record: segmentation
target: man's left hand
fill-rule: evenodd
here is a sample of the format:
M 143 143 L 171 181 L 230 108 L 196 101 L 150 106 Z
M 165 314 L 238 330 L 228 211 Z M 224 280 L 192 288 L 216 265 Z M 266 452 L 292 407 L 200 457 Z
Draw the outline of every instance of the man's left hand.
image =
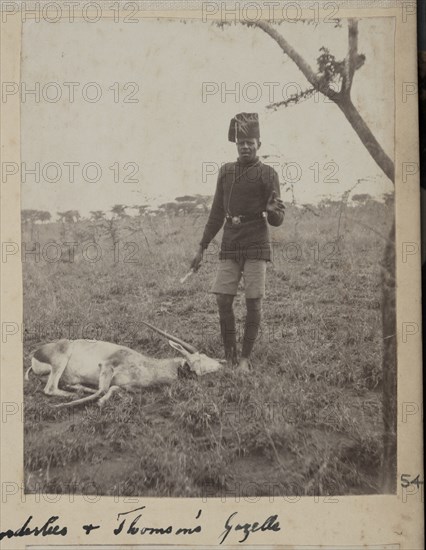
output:
M 276 191 L 273 191 L 270 196 L 267 203 L 266 208 L 267 213 L 272 212 L 283 212 L 285 211 L 285 207 L 283 202 L 281 198 L 277 197 Z

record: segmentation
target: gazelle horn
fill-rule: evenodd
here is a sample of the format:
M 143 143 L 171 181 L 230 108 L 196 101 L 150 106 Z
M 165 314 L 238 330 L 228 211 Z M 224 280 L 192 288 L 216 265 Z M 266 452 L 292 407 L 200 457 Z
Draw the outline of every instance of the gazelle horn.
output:
M 188 352 L 193 353 L 197 353 L 198 350 L 193 346 L 192 345 L 185 342 L 179 338 L 171 335 L 164 331 L 152 325 L 147 322 L 142 320 L 142 323 L 150 328 L 168 339 L 177 343 L 184 347 Z

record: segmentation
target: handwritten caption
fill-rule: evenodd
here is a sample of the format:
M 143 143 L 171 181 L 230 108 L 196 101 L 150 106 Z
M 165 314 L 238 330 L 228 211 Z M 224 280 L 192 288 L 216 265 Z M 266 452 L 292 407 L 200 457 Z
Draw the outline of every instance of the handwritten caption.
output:
M 119 513 L 116 518 L 115 526 L 109 526 L 105 527 L 115 536 L 122 534 L 133 535 L 184 535 L 189 536 L 198 534 L 202 532 L 201 522 L 191 527 L 168 525 L 160 527 L 150 527 L 143 516 L 147 506 L 142 506 L 131 510 Z M 262 522 L 262 520 L 251 522 L 242 521 L 237 517 L 239 512 L 232 512 L 224 522 L 223 530 L 218 537 L 221 545 L 231 533 L 235 533 L 239 543 L 245 542 L 252 533 L 279 532 L 281 528 L 277 515 L 271 515 Z M 29 516 L 21 526 L 16 529 L 10 528 L 0 532 L 0 541 L 5 538 L 36 536 L 65 536 L 69 533 L 70 529 L 62 523 L 60 516 L 53 515 L 39 526 L 34 525 L 33 516 Z M 101 525 L 88 522 L 80 527 L 89 536 L 94 530 L 103 529 Z M 203 510 L 199 509 L 194 520 L 200 520 Z

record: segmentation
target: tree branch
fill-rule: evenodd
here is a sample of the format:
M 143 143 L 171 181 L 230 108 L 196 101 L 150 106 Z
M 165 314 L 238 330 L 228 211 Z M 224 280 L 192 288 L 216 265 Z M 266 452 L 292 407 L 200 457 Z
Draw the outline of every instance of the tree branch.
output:
M 348 19 L 348 53 L 345 59 L 345 75 L 343 87 L 346 93 L 350 93 L 351 88 L 356 67 L 357 60 L 358 54 L 358 21 L 354 19 Z
M 350 97 L 347 97 L 338 103 L 338 106 L 346 117 L 355 131 L 358 135 L 361 141 L 377 164 L 391 181 L 395 184 L 395 172 L 394 163 L 390 157 L 385 152 L 358 111 L 351 101 Z
M 304 59 L 287 41 L 287 40 L 266 21 L 259 21 L 248 23 L 248 25 L 257 26 L 272 38 L 278 44 L 285 54 L 289 56 L 305 76 L 312 86 L 317 87 L 319 86 L 320 82 L 316 74 L 308 63 Z
M 365 57 L 358 54 L 358 20 L 349 18 L 348 25 L 348 53 L 345 61 L 340 63 L 344 68 L 339 70 L 343 79 L 341 92 L 334 91 L 331 86 L 319 77 L 305 60 L 270 23 L 263 21 L 250 22 L 245 25 L 258 27 L 271 37 L 298 67 L 313 87 L 321 92 L 337 104 L 348 120 L 373 158 L 390 180 L 394 183 L 395 173 L 394 164 L 382 148 L 360 114 L 354 106 L 350 98 L 350 92 L 355 71 L 364 63 Z M 277 104 L 273 104 L 267 107 L 275 109 L 281 105 L 285 105 L 289 103 L 284 101 Z M 297 98 L 290 98 L 291 101 Z
M 310 88 L 304 91 L 303 91 L 298 94 L 294 94 L 287 99 L 269 104 L 266 107 L 266 109 L 271 109 L 275 111 L 280 107 L 288 107 L 292 103 L 296 104 L 302 100 L 308 99 L 316 92 L 316 88 Z
M 344 61 L 344 66 L 343 83 L 342 87 L 343 93 L 349 97 L 355 72 L 361 67 L 362 67 L 365 61 L 365 55 L 358 55 L 358 21 L 355 19 L 348 19 L 348 53 Z
M 280 47 L 284 53 L 289 56 L 292 61 L 296 64 L 299 69 L 304 75 L 310 84 L 316 89 L 331 99 L 337 102 L 339 98 L 339 93 L 334 90 L 316 74 L 309 64 L 289 43 L 278 31 L 273 28 L 269 22 L 261 20 L 256 22 L 244 23 L 248 26 L 255 26 L 261 29 L 273 39 Z

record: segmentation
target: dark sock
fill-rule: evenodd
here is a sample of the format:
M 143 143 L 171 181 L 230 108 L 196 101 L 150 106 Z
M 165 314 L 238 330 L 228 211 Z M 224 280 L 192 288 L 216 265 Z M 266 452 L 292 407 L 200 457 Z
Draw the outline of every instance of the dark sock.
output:
M 234 295 L 217 294 L 217 302 L 219 310 L 220 324 L 221 334 L 225 352 L 225 359 L 230 359 L 235 363 L 237 359 L 236 332 L 235 319 L 233 309 L 233 305 Z
M 252 351 L 256 339 L 258 335 L 262 313 L 262 298 L 256 299 L 246 299 L 247 313 L 245 325 L 242 353 L 242 357 L 248 359 Z

